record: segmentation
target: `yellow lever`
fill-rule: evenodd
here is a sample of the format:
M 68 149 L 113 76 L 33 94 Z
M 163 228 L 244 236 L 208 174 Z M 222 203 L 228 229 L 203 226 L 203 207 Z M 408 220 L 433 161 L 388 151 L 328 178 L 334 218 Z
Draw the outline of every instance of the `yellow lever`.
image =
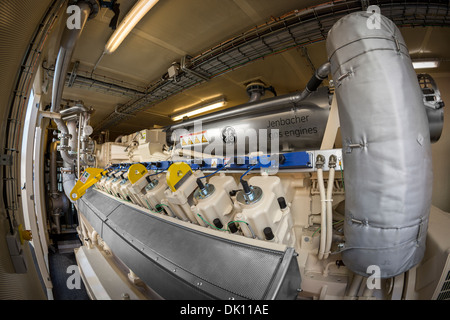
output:
M 145 166 L 139 163 L 131 165 L 128 171 L 128 178 L 131 184 L 133 184 L 135 183 L 143 177 L 148 171 Z
M 92 186 L 101 179 L 102 176 L 108 172 L 107 170 L 96 168 L 86 168 L 81 176 L 70 193 L 71 200 L 75 201 L 85 194 L 86 190 Z

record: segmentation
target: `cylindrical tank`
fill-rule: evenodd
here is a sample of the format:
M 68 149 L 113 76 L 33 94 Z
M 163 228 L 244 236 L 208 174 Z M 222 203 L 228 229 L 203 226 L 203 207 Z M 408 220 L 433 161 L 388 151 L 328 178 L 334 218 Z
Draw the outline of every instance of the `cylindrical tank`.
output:
M 343 17 L 329 31 L 326 44 L 336 91 L 343 147 L 343 161 L 345 165 L 345 189 L 346 193 L 345 222 L 345 243 L 341 256 L 346 266 L 355 273 L 365 276 L 372 275 L 373 265 L 379 268 L 381 278 L 389 278 L 401 274 L 419 263 L 423 257 L 431 202 L 432 176 L 430 133 L 421 90 L 406 46 L 400 31 L 392 21 L 377 13 L 357 12 Z
M 177 149 L 185 149 L 215 155 L 226 156 L 224 155 L 238 156 L 258 151 L 269 152 L 281 152 L 296 151 L 320 148 L 328 117 L 330 108 L 331 95 L 328 87 L 321 87 L 304 100 L 299 102 L 295 102 L 296 94 L 281 96 L 267 99 L 236 107 L 219 112 L 212 122 L 206 118 L 199 117 L 197 122 L 189 121 L 184 127 L 182 123 L 167 128 L 167 136 L 171 144 L 176 143 Z M 257 107 L 260 102 L 261 108 Z

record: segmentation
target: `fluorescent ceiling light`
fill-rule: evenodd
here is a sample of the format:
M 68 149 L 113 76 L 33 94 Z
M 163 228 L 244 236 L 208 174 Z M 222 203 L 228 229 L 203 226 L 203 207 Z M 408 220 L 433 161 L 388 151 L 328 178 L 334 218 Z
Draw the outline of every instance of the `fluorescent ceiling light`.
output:
M 417 60 L 412 62 L 413 64 L 414 69 L 435 68 L 437 68 L 439 65 L 439 61 L 437 60 Z
M 182 114 L 171 116 L 172 120 L 175 121 L 181 120 L 185 117 L 190 117 L 203 113 L 222 107 L 226 104 L 226 102 L 223 98 L 223 100 L 217 101 L 212 102 L 195 109 Z
M 109 54 L 115 51 L 125 38 L 135 26 L 143 17 L 159 0 L 139 0 L 128 13 L 119 25 L 107 43 L 105 47 L 105 53 Z

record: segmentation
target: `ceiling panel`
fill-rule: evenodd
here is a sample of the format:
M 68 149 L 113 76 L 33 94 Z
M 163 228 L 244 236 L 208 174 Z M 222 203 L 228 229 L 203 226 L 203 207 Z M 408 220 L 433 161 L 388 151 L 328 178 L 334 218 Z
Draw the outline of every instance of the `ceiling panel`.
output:
M 191 55 L 195 55 L 210 48 L 211 44 L 215 44 L 234 36 L 236 32 L 241 32 L 245 31 L 252 25 L 247 15 L 231 0 L 226 1 L 220 0 L 172 0 L 170 1 L 159 1 L 148 15 L 141 21 L 138 28 L 143 31 L 176 47 Z
M 141 78 L 146 79 L 148 83 L 157 79 L 170 67 L 171 62 L 178 58 L 178 55 L 149 41 L 133 35 L 126 38 L 120 47 L 113 54 L 104 56 L 99 65 L 102 65 L 116 70 L 123 73 L 127 72 L 132 75 Z

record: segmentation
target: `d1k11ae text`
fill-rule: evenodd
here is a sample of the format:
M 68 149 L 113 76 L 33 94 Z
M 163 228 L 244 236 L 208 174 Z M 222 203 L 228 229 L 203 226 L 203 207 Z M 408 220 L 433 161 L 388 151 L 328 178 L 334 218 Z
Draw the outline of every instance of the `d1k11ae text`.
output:
M 219 314 L 232 315 L 269 315 L 269 310 L 268 305 L 230 305 L 226 304 L 222 307 L 213 307 L 191 306 L 189 303 L 186 307 L 181 307 L 180 314 L 183 315 L 203 315 L 208 317 L 208 318 L 212 316 L 214 312 Z

